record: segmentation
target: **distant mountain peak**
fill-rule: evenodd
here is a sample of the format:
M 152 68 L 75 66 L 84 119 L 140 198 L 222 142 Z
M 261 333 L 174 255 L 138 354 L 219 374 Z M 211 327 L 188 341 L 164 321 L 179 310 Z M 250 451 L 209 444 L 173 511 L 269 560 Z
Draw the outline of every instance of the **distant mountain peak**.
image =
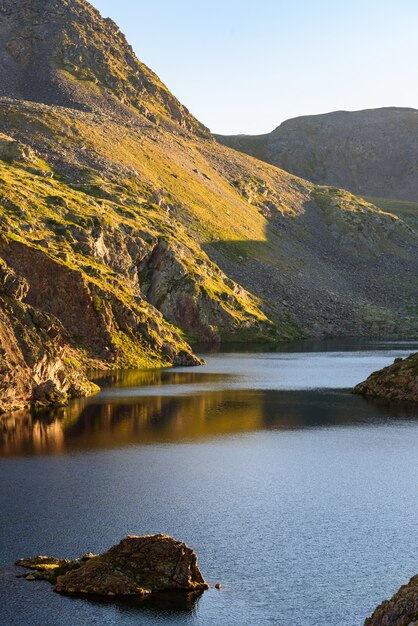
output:
M 287 171 L 318 184 L 341 187 L 359 195 L 377 198 L 388 198 L 415 202 L 418 194 L 418 109 L 393 106 L 355 111 L 337 111 L 321 114 L 296 117 L 283 122 L 270 133 L 256 136 L 246 135 L 227 136 L 215 135 L 221 143 L 277 166 Z
M 169 91 L 151 70 L 137 59 L 133 50 L 116 24 L 110 18 L 103 18 L 97 10 L 84 0 L 0 0 L 0 97 L 8 97 L 89 110 L 97 110 L 108 113 L 129 114 L 135 109 L 153 122 L 170 121 L 190 130 L 205 134 L 209 133 Z

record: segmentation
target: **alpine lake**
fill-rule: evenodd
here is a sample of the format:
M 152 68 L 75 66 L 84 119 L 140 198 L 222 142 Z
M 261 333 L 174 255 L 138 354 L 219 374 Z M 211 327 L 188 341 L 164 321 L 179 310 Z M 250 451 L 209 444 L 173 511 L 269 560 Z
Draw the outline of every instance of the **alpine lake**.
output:
M 201 355 L 207 363 L 203 367 L 105 373 L 97 381 L 102 390 L 99 394 L 44 413 L 21 412 L 0 417 L 0 623 L 9 626 L 139 625 L 294 626 L 360 626 L 375 607 L 418 572 L 418 417 L 416 407 L 366 399 L 349 393 L 352 387 L 378 369 L 418 349 L 417 341 L 347 340 L 282 344 L 276 352 L 232 352 Z M 41 554 L 66 557 L 102 552 L 128 534 L 152 534 L 161 532 L 176 537 L 196 550 L 201 570 L 211 588 L 199 597 L 176 593 L 156 595 L 138 602 L 118 602 L 94 598 L 73 598 L 55 594 L 48 582 L 29 582 L 15 577 L 21 571 L 13 565 L 17 558 Z

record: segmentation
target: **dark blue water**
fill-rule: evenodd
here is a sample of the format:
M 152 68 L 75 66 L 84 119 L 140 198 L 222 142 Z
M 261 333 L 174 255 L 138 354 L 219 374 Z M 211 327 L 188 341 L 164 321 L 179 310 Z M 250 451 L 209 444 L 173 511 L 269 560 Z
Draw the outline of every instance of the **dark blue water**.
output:
M 102 379 L 103 393 L 87 402 L 75 402 L 67 409 L 36 417 L 22 413 L 0 421 L 0 623 L 6 626 L 70 626 L 82 624 L 119 625 L 143 624 L 198 625 L 360 626 L 376 605 L 418 571 L 418 424 L 416 412 L 410 407 L 370 401 L 349 394 L 346 389 L 375 369 L 411 351 L 414 346 L 381 344 L 313 347 L 314 351 L 295 349 L 276 354 L 214 355 L 204 369 L 119 373 Z M 15 578 L 14 559 L 36 553 L 69 557 L 103 550 L 127 534 L 170 533 L 196 549 L 204 575 L 210 583 L 222 582 L 222 591 L 211 589 L 195 601 L 175 595 L 136 605 L 72 599 L 55 594 L 47 583 L 31 583 Z

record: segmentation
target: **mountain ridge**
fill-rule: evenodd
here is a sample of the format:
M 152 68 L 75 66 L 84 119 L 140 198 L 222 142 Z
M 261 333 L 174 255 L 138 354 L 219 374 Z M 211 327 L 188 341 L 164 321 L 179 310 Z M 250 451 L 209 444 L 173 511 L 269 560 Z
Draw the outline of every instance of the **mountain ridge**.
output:
M 317 184 L 339 186 L 361 196 L 416 201 L 418 196 L 418 110 L 406 107 L 384 107 L 376 109 L 366 109 L 358 111 L 337 111 L 316 115 L 307 115 L 286 120 L 271 132 L 261 135 L 214 135 L 221 143 L 282 168 Z
M 154 72 L 138 60 L 132 48 L 119 28 L 110 18 L 103 18 L 98 10 L 84 0 L 33 0 L 29 3 L 24 0 L 2 0 L 0 4 L 2 51 L 0 58 L 0 96 L 84 109 L 101 111 L 129 117 L 131 113 L 131 107 L 154 122 L 173 121 L 183 127 L 208 136 L 207 131 L 169 91 Z
M 62 393 L 85 391 L 85 368 L 150 367 L 199 364 L 191 346 L 213 348 L 231 341 L 274 344 L 278 341 L 310 336 L 410 334 L 417 321 L 410 275 L 417 271 L 417 235 L 414 227 L 395 214 L 340 189 L 315 184 L 220 145 L 150 73 L 151 85 L 139 88 L 124 80 L 139 63 L 113 23 L 103 19 L 83 0 L 19 0 L 13 3 L 0 0 L 0 77 L 12 56 L 15 85 L 4 86 L 0 103 L 0 259 L 6 273 L 14 273 L 27 287 L 19 299 L 0 285 L 0 307 L 16 307 L 15 329 L 27 329 L 26 367 L 39 371 L 25 397 L 12 391 L 0 403 L 3 407 L 36 401 L 38 387 L 52 381 L 56 389 L 49 394 L 52 401 Z M 52 351 L 46 355 L 39 352 L 40 331 L 32 317 L 52 319 L 70 355 L 57 375 Z M 62 34 L 73 38 L 70 57 L 84 59 L 71 74 L 53 61 L 61 55 Z M 32 26 L 21 50 L 15 41 L 21 14 L 27 22 L 27 10 L 41 32 L 34 40 Z M 22 76 L 39 72 L 50 91 L 31 92 L 20 91 Z M 0 338 L 4 360 L 13 363 L 12 332 L 8 329 Z M 59 12 L 64 23 L 56 21 L 50 37 L 43 18 L 47 7 Z M 82 380 L 78 386 L 69 384 L 75 364 Z M 100 32 L 106 47 L 87 36 L 93 30 Z M 96 50 L 105 63 L 101 74 L 93 57 Z M 116 66 L 121 74 L 113 87 L 110 82 Z M 52 364 L 36 370 L 39 359 Z M 55 39 L 55 24 L 63 26 Z M 16 45 L 24 57 L 16 59 Z

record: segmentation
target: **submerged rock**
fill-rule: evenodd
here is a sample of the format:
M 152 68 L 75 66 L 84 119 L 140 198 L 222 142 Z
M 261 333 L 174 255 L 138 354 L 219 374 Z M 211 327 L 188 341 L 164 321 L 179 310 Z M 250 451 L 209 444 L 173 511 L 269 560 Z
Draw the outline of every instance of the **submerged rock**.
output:
M 400 400 L 412 402 L 418 402 L 418 353 L 414 353 L 405 359 L 395 359 L 395 362 L 389 366 L 371 374 L 366 381 L 362 382 L 354 388 L 353 392 L 359 394 L 370 397 L 377 397 L 386 398 L 392 400 Z
M 364 626 L 414 626 L 418 625 L 418 575 L 411 578 L 408 584 L 402 586 L 392 598 L 381 603 L 370 617 L 365 620 Z
M 88 594 L 108 596 L 144 596 L 155 592 L 176 591 L 196 592 L 206 590 L 208 586 L 199 569 L 195 552 L 185 544 L 165 535 L 159 534 L 147 536 L 128 536 L 119 543 L 103 554 L 96 556 L 89 554 L 73 561 L 46 557 L 37 557 L 33 559 L 19 559 L 16 564 L 31 569 L 29 573 L 22 576 L 29 580 L 44 579 L 55 585 L 54 590 L 61 593 L 74 594 Z

